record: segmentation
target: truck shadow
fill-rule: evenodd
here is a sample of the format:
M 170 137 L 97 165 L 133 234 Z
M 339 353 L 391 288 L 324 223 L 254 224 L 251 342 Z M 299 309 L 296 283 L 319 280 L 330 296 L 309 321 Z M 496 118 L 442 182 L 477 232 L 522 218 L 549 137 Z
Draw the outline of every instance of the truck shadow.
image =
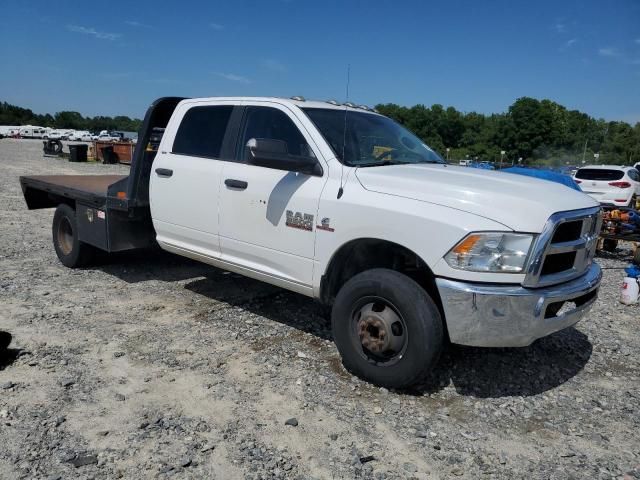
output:
M 435 393 L 452 384 L 459 395 L 483 398 L 497 398 L 509 396 L 530 396 L 539 394 L 563 384 L 579 373 L 591 357 L 592 345 L 584 334 L 573 327 L 534 342 L 530 347 L 505 349 L 464 347 L 452 345 L 445 349 L 437 366 L 421 386 L 401 393 L 412 395 Z M 269 320 L 283 324 L 323 340 L 333 340 L 328 315 L 316 302 L 307 297 L 236 274 L 160 251 L 150 251 L 114 256 L 99 268 L 129 283 L 152 280 L 171 281 L 190 280 L 183 287 L 212 301 L 212 311 L 237 307 Z M 351 376 L 340 367 L 346 379 Z M 309 348 L 313 348 L 313 342 L 309 342 Z
M 416 388 L 400 392 L 409 395 L 420 395 L 437 392 L 452 384 L 459 395 L 483 398 L 497 398 L 511 396 L 533 396 L 554 388 L 567 382 L 582 370 L 592 354 L 592 345 L 584 334 L 574 328 L 570 328 L 539 340 L 525 348 L 479 348 L 450 345 L 444 351 L 437 366 L 424 383 Z M 185 288 L 210 299 L 243 309 L 254 314 L 310 334 L 325 340 L 332 340 L 330 321 L 321 307 L 311 299 L 239 275 L 218 272 L 207 272 L 206 278 L 186 283 Z M 341 368 L 346 377 L 351 376 Z
M 218 303 L 224 308 L 238 307 L 280 323 L 288 325 L 321 338 L 331 340 L 330 322 L 323 317 L 321 308 L 312 300 L 306 297 L 250 278 L 156 249 L 149 249 L 101 256 L 95 268 L 126 282 L 133 283 L 155 280 L 170 282 L 191 280 L 183 287 Z
M 239 275 L 219 270 L 207 273 L 206 278 L 195 280 L 186 284 L 186 289 L 220 303 L 235 307 L 239 307 L 251 313 L 291 327 L 324 340 L 332 340 L 330 322 L 319 304 L 307 297 Z
M 458 394 L 480 398 L 497 398 L 513 396 L 534 396 L 560 386 L 579 373 L 590 359 L 593 348 L 587 336 L 575 328 L 571 327 L 536 341 L 528 347 L 516 348 L 480 348 L 451 345 L 444 351 L 439 363 L 423 385 L 407 393 L 420 395 L 436 392 L 449 385 L 453 386 Z
M 128 283 L 135 283 L 152 280 L 157 280 L 165 282 L 172 282 L 186 280 L 201 277 L 210 272 L 212 267 L 199 262 L 163 251 L 158 248 L 151 248 L 107 254 L 99 252 L 94 268 L 116 277 Z

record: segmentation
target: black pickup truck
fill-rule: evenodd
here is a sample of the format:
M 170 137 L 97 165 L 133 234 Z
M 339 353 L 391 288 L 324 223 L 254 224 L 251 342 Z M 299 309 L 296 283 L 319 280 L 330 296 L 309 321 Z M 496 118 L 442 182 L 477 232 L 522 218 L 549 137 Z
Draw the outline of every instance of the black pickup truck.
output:
M 114 252 L 147 247 L 155 243 L 155 238 L 149 208 L 149 179 L 152 165 L 161 133 L 166 126 L 176 106 L 183 98 L 166 96 L 155 101 L 147 110 L 132 160 L 129 175 L 63 175 L 21 176 L 20 183 L 29 210 L 56 207 L 53 224 L 53 240 L 56 253 L 63 264 L 69 267 L 76 267 L 89 263 L 96 248 L 109 252 Z

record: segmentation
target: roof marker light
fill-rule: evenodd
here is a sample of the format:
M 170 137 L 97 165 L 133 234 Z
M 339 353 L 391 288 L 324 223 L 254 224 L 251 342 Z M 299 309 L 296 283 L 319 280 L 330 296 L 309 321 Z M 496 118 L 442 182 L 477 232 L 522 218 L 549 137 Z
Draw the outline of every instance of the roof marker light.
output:
M 305 101 L 306 101 L 304 97 L 302 96 L 293 96 L 292 95 L 291 100 L 304 102 Z

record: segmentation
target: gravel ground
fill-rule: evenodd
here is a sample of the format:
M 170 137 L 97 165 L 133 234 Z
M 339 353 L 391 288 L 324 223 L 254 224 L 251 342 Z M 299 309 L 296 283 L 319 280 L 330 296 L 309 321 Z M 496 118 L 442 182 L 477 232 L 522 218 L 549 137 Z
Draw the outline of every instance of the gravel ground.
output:
M 598 260 L 606 271 L 600 297 L 591 314 L 579 324 L 521 349 L 485 349 L 450 347 L 427 384 L 411 392 L 392 392 L 363 383 L 343 370 L 327 323 L 311 299 L 158 251 L 107 258 L 100 266 L 84 270 L 68 270 L 58 262 L 49 239 L 53 210 L 27 211 L 19 188 L 18 175 L 56 173 L 126 173 L 127 167 L 72 163 L 42 156 L 40 141 L 0 140 L 0 160 L 4 173 L 0 179 L 0 329 L 13 334 L 13 344 L 0 358 L 0 478 L 217 478 L 221 479 L 360 478 L 494 478 L 577 479 L 640 478 L 639 389 L 640 308 L 617 303 L 623 268 L 629 260 L 628 248 Z

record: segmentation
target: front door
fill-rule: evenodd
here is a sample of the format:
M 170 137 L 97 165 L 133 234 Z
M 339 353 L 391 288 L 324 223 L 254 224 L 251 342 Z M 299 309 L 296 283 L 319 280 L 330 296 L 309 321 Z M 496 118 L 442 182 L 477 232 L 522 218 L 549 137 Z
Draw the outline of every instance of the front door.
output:
M 266 106 L 254 105 L 245 106 L 244 118 L 240 132 L 235 163 L 224 162 L 220 195 L 220 239 L 223 260 L 250 270 L 261 272 L 287 283 L 289 288 L 303 290 L 312 285 L 316 217 L 321 192 L 327 176 L 316 176 L 256 166 L 247 163 L 246 143 L 251 139 L 271 139 L 286 142 L 289 154 L 313 157 L 312 161 L 317 162 L 317 150 L 312 147 L 313 143 L 299 120 L 285 107 L 273 104 Z

